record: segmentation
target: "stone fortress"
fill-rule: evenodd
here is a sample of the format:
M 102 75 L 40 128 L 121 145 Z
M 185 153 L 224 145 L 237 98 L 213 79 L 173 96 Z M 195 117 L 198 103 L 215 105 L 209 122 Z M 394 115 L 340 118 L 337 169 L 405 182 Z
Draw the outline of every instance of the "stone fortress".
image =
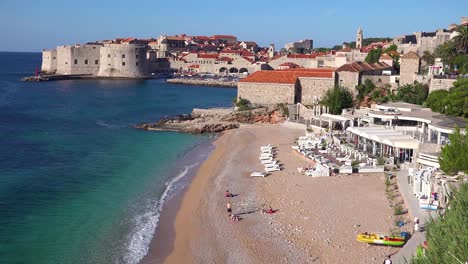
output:
M 356 47 L 351 47 L 344 43 L 342 49 L 325 52 L 314 52 L 305 54 L 281 53 L 275 50 L 274 43 L 267 47 L 260 47 L 255 41 L 240 41 L 234 35 L 193 36 L 183 35 L 171 36 L 162 35 L 155 39 L 120 38 L 66 46 L 59 46 L 54 49 L 43 51 L 42 73 L 63 76 L 70 76 L 124 78 L 146 78 L 157 72 L 175 72 L 191 75 L 205 73 L 224 76 L 238 76 L 242 78 L 259 71 L 328 68 L 334 68 L 336 83 L 352 88 L 366 79 L 379 80 L 394 86 L 413 82 L 418 79 L 421 52 L 433 51 L 435 47 L 453 37 L 456 25 L 451 25 L 446 29 L 430 33 L 423 32 L 397 37 L 393 41 L 373 43 L 363 46 L 364 31 L 359 27 L 356 33 Z M 395 43 L 399 51 L 392 54 L 383 54 L 377 64 L 370 64 L 363 62 L 370 51 L 377 48 L 384 49 Z M 287 44 L 293 48 L 313 49 L 313 43 L 311 39 Z M 401 56 L 401 76 L 394 76 L 392 69 L 394 56 Z M 468 18 L 462 18 L 462 24 L 467 23 Z

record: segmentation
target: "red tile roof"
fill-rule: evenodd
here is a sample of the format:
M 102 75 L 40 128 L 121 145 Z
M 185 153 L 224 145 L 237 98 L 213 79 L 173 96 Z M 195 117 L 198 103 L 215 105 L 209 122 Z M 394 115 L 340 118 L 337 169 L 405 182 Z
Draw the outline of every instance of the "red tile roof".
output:
M 201 53 L 203 54 L 198 54 L 198 58 L 209 59 L 217 59 L 219 55 L 217 54 L 211 54 Z
M 232 62 L 234 59 L 227 57 L 220 57 L 215 61 L 223 61 Z
M 232 35 L 214 35 L 210 38 L 215 39 L 236 39 L 238 38 Z
M 402 56 L 402 59 L 420 59 L 420 58 L 415 52 L 411 51 L 407 53 Z
M 198 68 L 201 66 L 198 64 L 194 64 L 192 65 L 191 65 L 187 68 Z
M 252 63 L 254 62 L 255 61 L 250 58 L 246 57 L 241 57 L 244 59 L 250 62 L 251 63 Z
M 313 54 L 290 54 L 286 56 L 289 58 L 299 58 L 299 59 L 303 58 L 312 59 L 317 57 L 317 55 Z
M 344 65 L 340 67 L 335 71 L 340 72 L 346 71 L 351 72 L 361 72 L 379 70 L 385 70 L 393 68 L 389 65 L 385 63 L 381 62 L 376 63 L 358 62 L 354 62 L 352 63 L 344 64 Z
M 295 84 L 300 76 L 301 77 L 329 78 L 333 78 L 333 71 L 327 72 L 300 71 L 296 71 L 291 69 L 290 70 L 262 71 L 257 71 L 245 78 L 239 81 L 243 83 L 268 83 L 291 84 Z

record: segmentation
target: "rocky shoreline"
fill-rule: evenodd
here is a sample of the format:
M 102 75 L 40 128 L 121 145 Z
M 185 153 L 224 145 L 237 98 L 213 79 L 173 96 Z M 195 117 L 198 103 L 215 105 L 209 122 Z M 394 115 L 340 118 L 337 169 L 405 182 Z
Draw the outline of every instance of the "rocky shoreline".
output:
M 174 84 L 182 84 L 198 86 L 207 86 L 220 87 L 233 88 L 237 88 L 237 81 L 224 81 L 212 79 L 208 79 L 204 80 L 200 79 L 196 79 L 176 78 L 170 78 L 172 79 L 167 79 L 167 83 Z
M 287 112 L 287 108 L 280 106 L 271 106 L 242 111 L 238 111 L 231 109 L 195 109 L 189 114 L 165 118 L 153 123 L 142 123 L 135 126 L 137 128 L 152 131 L 173 131 L 198 134 L 207 133 L 216 133 L 232 129 L 239 128 L 240 124 L 244 123 L 251 124 L 257 123 L 270 124 L 280 123 L 286 120 Z

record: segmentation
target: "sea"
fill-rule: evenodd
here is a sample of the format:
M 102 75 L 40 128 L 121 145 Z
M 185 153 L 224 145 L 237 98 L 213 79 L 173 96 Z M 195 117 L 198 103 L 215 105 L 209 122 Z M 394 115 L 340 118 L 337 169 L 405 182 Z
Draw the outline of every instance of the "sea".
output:
M 21 82 L 22 77 L 32 75 L 41 64 L 41 53 L 22 53 L 0 52 L 0 263 L 126 263 L 130 264 L 139 263 L 148 251 L 149 245 L 154 236 L 165 203 L 183 190 L 198 167 L 209 155 L 215 135 L 197 135 L 172 132 L 152 132 L 135 129 L 134 125 L 143 122 L 156 121 L 163 117 L 188 113 L 194 108 L 229 107 L 236 94 L 236 89 L 177 85 L 169 85 L 162 79 L 142 80 L 69 80 L 45 82 Z M 167 238 L 153 238 L 159 243 L 165 243 Z

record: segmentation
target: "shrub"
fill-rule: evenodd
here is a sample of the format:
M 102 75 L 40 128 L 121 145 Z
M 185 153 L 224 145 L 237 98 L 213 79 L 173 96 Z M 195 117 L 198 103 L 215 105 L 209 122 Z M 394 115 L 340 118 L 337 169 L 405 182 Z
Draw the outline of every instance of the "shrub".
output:
M 431 219 L 427 224 L 427 240 L 429 246 L 424 255 L 414 257 L 411 261 L 412 264 L 452 263 L 458 263 L 455 258 L 465 261 L 468 257 L 468 232 L 466 232 L 468 220 L 468 183 L 463 183 L 458 190 L 455 190 L 450 197 L 450 209 L 447 209 L 446 214 L 436 219 Z
M 343 109 L 350 108 L 353 106 L 353 94 L 347 89 L 343 87 L 337 86 L 333 88 L 328 90 L 323 98 L 321 102 L 322 105 L 328 106 L 331 114 L 333 114 L 337 115 L 341 114 Z
M 250 110 L 251 108 L 251 104 L 249 100 L 243 98 L 239 98 L 239 100 L 237 100 L 236 105 L 238 107 L 239 111 L 241 111 Z
M 398 205 L 394 207 L 394 215 L 400 215 L 404 214 L 404 210 L 402 206 L 400 205 Z

